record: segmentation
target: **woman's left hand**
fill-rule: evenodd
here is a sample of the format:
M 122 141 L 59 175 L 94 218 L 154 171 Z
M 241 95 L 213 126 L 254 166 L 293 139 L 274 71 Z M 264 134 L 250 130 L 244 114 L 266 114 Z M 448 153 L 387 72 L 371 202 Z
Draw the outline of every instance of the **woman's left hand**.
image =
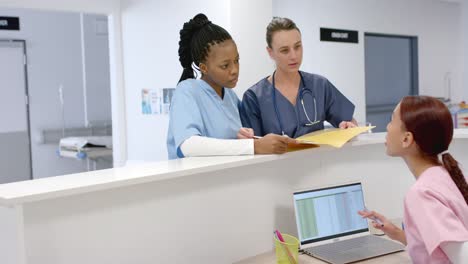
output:
M 339 128 L 342 129 L 344 129 L 356 127 L 356 124 L 352 123 L 354 122 L 348 121 L 343 121 L 339 124 Z
M 342 129 L 353 128 L 358 126 L 357 122 L 353 117 L 351 121 L 343 121 L 339 124 L 339 128 Z
M 241 127 L 237 134 L 237 138 L 240 139 L 249 139 L 253 138 L 254 134 L 254 132 L 252 128 L 247 128 Z

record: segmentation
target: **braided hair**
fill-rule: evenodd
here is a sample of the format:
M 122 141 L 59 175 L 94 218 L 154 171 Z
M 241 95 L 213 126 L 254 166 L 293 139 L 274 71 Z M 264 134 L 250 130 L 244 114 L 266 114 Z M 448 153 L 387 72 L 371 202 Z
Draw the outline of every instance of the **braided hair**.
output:
M 211 22 L 206 15 L 200 13 L 188 22 L 184 23 L 183 27 L 180 31 L 180 37 L 178 55 L 179 53 L 179 60 L 183 68 L 183 72 L 179 81 L 180 82 L 186 79 L 195 78 L 193 67 L 199 71 L 199 64 L 204 62 L 210 50 L 210 47 L 223 41 L 232 39 L 231 35 L 223 28 Z

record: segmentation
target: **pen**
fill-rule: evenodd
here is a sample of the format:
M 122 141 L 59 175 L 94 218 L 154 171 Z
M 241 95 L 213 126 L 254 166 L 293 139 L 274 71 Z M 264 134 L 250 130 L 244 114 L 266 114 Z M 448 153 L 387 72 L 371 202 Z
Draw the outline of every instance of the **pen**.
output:
M 369 216 L 370 219 L 374 221 L 382 227 L 384 226 L 383 222 L 381 220 L 374 216 Z M 363 210 L 363 211 L 368 212 L 370 212 L 365 206 Z
M 276 236 L 278 237 L 279 241 L 283 242 L 284 243 L 285 242 L 284 239 L 281 234 L 278 230 L 275 230 Z
M 258 139 L 262 138 L 262 136 L 253 136 L 254 139 Z M 290 137 L 287 135 L 282 135 L 285 137 Z

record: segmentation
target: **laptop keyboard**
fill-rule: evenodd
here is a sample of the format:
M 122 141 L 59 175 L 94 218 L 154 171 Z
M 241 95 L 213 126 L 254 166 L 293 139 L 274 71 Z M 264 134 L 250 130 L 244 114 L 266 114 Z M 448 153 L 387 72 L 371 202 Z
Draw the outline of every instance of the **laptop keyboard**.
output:
M 322 259 L 331 263 L 349 263 L 386 254 L 403 250 L 405 248 L 401 244 L 379 237 L 373 235 L 369 235 L 341 241 L 309 248 L 305 249 L 304 250 L 306 254 Z

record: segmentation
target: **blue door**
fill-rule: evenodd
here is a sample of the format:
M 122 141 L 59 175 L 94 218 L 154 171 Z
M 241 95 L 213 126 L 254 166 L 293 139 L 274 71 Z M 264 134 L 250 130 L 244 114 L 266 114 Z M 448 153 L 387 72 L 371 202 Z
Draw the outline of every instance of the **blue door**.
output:
M 366 92 L 366 121 L 376 126 L 373 132 L 382 132 L 386 131 L 386 126 L 390 119 L 394 108 L 404 96 L 418 94 L 417 37 L 396 36 L 365 33 L 365 70 Z

